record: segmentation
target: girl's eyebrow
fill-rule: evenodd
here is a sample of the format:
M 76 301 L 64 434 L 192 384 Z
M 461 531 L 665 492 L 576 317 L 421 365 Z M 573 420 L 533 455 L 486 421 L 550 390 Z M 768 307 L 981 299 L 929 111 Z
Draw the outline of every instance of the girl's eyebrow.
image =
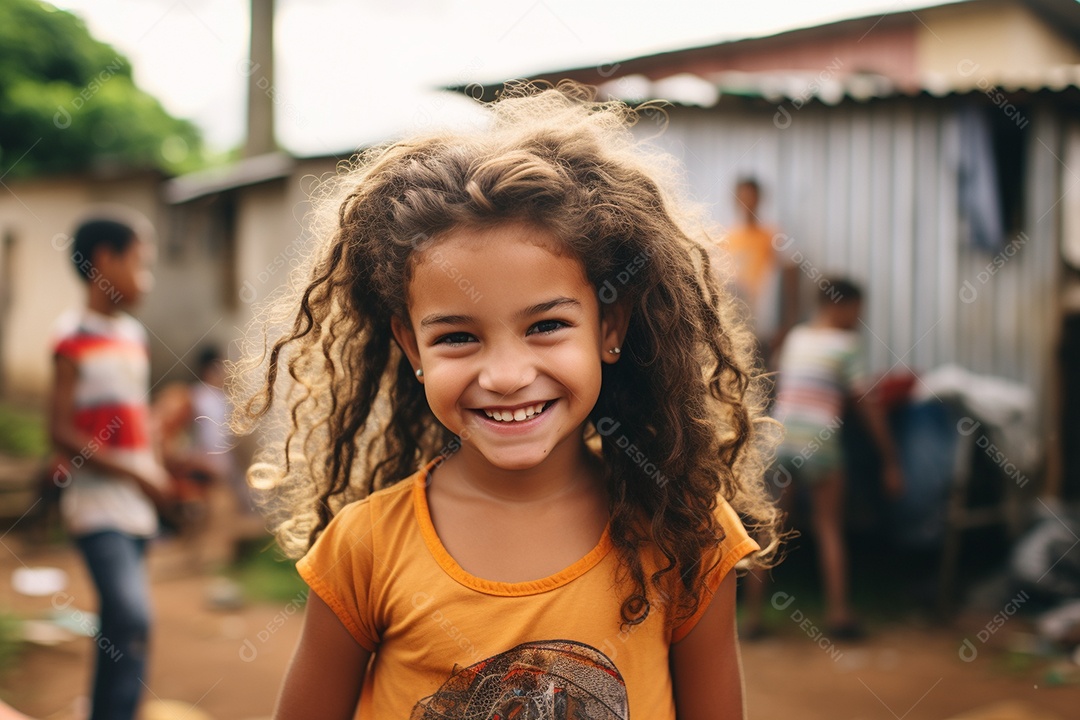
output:
M 581 304 L 578 300 L 567 297 L 560 297 L 550 300 L 535 304 L 515 313 L 515 319 L 520 319 L 547 312 L 556 308 L 565 307 L 581 308 Z M 424 317 L 419 324 L 424 328 L 436 325 L 459 325 L 471 323 L 475 320 L 472 316 L 462 315 L 444 315 L 435 314 Z
M 471 316 L 457 315 L 441 315 L 433 314 L 421 319 L 420 326 L 424 328 L 436 325 L 458 325 L 467 324 L 473 320 Z
M 533 305 L 522 310 L 515 314 L 515 319 L 519 319 L 547 312 L 556 308 L 569 306 L 577 309 L 581 309 L 581 304 L 578 300 L 567 297 L 560 297 Z

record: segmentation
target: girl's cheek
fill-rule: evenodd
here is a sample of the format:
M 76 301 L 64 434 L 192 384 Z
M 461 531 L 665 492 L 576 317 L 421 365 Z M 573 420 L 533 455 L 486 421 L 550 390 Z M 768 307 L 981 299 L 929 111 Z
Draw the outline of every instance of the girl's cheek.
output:
M 557 369 L 561 366 L 565 367 L 571 362 L 578 368 L 595 366 L 599 367 L 602 362 L 602 349 L 597 346 L 576 343 L 556 346 L 548 351 L 548 355 L 553 361 L 557 358 L 559 363 L 549 362 L 553 369 Z

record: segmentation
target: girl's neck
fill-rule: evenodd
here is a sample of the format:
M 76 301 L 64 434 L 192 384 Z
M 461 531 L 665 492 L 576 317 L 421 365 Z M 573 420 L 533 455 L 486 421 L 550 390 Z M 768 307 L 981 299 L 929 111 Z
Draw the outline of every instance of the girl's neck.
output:
M 511 505 L 522 505 L 551 501 L 567 494 L 602 491 L 602 461 L 593 454 L 583 442 L 563 448 L 558 448 L 540 464 L 528 469 L 508 470 L 494 466 L 480 453 L 466 444 L 435 474 L 451 475 L 450 480 L 463 492 L 491 501 Z

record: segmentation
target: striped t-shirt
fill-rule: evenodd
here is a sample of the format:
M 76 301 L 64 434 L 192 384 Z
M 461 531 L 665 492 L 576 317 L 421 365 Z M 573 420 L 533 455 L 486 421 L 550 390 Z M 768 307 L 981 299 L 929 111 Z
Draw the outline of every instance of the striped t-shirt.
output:
M 149 393 L 149 357 L 145 328 L 129 314 L 118 312 L 110 317 L 87 308 L 66 314 L 57 321 L 53 355 L 71 360 L 78 370 L 74 394 L 74 424 L 88 439 L 86 446 L 62 463 L 55 476 L 64 487 L 61 508 L 69 532 L 77 536 L 104 530 L 117 530 L 139 536 L 152 536 L 158 529 L 157 514 L 152 502 L 131 478 L 112 476 L 86 462 L 98 448 L 107 447 L 118 459 L 131 463 L 133 467 L 147 467 L 155 462 L 150 440 Z
M 865 381 L 864 363 L 859 348 L 859 335 L 854 331 L 835 328 L 800 325 L 792 329 L 785 339 L 780 357 L 774 416 L 786 425 L 833 427 L 841 420 L 845 397 Z

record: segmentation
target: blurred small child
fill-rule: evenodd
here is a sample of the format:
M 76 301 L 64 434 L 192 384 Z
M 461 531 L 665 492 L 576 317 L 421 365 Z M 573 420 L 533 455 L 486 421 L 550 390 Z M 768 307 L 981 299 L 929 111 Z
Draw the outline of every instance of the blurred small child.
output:
M 203 537 L 212 522 L 214 486 L 226 488 L 235 500 L 236 512 L 227 524 L 234 526 L 233 519 L 254 514 L 254 506 L 246 485 L 236 465 L 227 420 L 228 405 L 224 390 L 224 369 L 220 353 L 216 347 L 206 346 L 199 353 L 197 367 L 198 379 L 193 382 L 174 382 L 161 389 L 153 403 L 154 420 L 159 432 L 163 459 L 172 479 L 178 506 L 168 521 L 175 525 L 176 532 L 188 541 L 194 563 L 201 563 Z
M 225 372 L 220 351 L 215 346 L 206 346 L 200 352 L 198 362 L 199 381 L 192 384 L 190 390 L 194 448 L 199 454 L 202 473 L 228 485 L 237 496 L 242 507 L 247 507 L 251 504 L 241 477 L 239 487 L 236 482 L 237 473 L 232 448 L 232 439 L 228 427 L 228 403 L 224 390 Z
M 812 321 L 792 328 L 779 352 L 777 394 L 773 416 L 785 425 L 786 436 L 778 452 L 777 464 L 771 476 L 785 506 L 790 506 L 792 497 L 785 490 L 792 480 L 808 488 L 811 500 L 812 526 L 818 545 L 819 557 L 825 588 L 827 634 L 834 640 L 857 639 L 863 633 L 849 606 L 846 551 L 843 538 L 843 513 L 845 476 L 844 459 L 839 433 L 846 401 L 851 399 L 863 416 L 882 456 L 884 489 L 894 498 L 903 488 L 898 453 L 890 435 L 881 406 L 866 378 L 857 327 L 862 306 L 861 288 L 845 278 L 829 279 L 820 292 L 817 311 Z M 748 583 L 747 638 L 762 634 L 761 610 L 765 586 L 764 573 L 753 573 Z
M 220 354 L 216 348 L 208 346 L 200 351 L 198 363 L 198 380 L 192 383 L 178 382 L 169 384 L 158 393 L 154 403 L 154 415 L 162 437 L 162 451 L 166 465 L 178 486 L 180 496 L 203 499 L 209 487 L 216 483 L 230 483 L 230 474 L 235 473 L 227 424 L 227 401 L 223 390 L 224 374 Z

